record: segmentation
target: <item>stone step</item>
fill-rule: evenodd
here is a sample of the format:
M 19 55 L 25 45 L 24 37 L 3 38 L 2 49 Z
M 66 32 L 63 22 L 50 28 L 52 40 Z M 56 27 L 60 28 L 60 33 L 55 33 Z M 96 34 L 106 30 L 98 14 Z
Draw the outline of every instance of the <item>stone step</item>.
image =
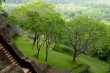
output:
M 13 62 L 11 63 L 15 65 L 17 64 L 17 61 L 15 61 Z
M 3 51 L 6 53 L 8 53 L 8 50 Z
M 13 60 L 9 60 L 12 62 L 17 61 L 15 59 L 11 59 Z
M 7 52 L 9 51 L 5 48 L 4 47 L 0 42 L 0 49 L 4 51 L 5 54 L 12 64 L 18 66 L 16 67 L 21 67 L 19 63 L 18 63 L 10 53 L 11 52 Z M 31 69 L 23 68 L 21 69 L 25 72 L 23 73 L 33 73 L 29 70 Z
M 6 48 L 1 49 L 4 51 L 6 51 Z
M 1 46 L 0 45 L 0 49 L 3 49 L 5 47 Z
M 13 57 L 9 57 L 9 60 L 15 59 Z
M 19 63 L 18 63 L 14 65 L 18 66 L 16 67 L 20 67 Z
M 30 73 L 30 70 L 26 68 L 22 68 L 22 69 L 24 72 L 25 73 Z
M 28 73 L 33 73 L 30 71 L 28 71 Z
M 13 56 L 10 54 L 5 56 L 9 57 L 8 58 Z
M 6 52 L 6 56 L 10 55 L 9 51 L 7 54 Z

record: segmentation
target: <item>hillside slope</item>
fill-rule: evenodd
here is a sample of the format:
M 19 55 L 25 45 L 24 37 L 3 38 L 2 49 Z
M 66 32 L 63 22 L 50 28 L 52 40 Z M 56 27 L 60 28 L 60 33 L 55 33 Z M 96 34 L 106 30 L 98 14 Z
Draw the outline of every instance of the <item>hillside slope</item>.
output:
M 79 56 L 78 56 L 76 64 L 75 62 L 72 62 L 72 57 L 63 53 L 59 53 L 55 51 L 51 50 L 49 52 L 48 64 L 49 64 L 55 67 L 60 68 L 65 68 L 69 69 L 77 67 L 78 64 L 82 64 L 86 63 L 85 64 L 90 66 L 91 68 L 92 73 L 107 73 L 109 71 L 109 67 L 108 63 L 102 61 L 96 58 L 95 58 L 82 54 Z M 19 48 L 23 53 L 26 57 L 27 56 L 32 59 L 36 60 L 36 58 L 34 56 L 36 52 L 36 49 L 32 50 L 31 47 L 32 49 L 32 43 L 28 40 L 21 37 L 17 39 L 16 43 Z M 45 51 L 43 50 L 46 50 L 42 48 L 40 52 L 40 56 L 38 60 L 37 61 L 45 63 L 44 61 L 45 57 Z M 76 72 L 74 73 L 76 73 L 82 69 L 83 71 L 84 66 L 81 68 L 75 69 Z

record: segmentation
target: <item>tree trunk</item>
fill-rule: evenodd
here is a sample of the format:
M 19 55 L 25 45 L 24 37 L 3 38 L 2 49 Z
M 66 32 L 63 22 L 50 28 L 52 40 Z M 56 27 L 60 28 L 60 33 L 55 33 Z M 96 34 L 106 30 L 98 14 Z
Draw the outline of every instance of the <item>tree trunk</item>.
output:
M 47 61 L 48 57 L 48 48 L 46 48 L 46 56 L 45 61 Z
M 37 51 L 39 48 L 39 40 L 38 36 L 36 40 L 37 42 Z
M 47 61 L 48 57 L 48 41 L 46 37 L 46 54 L 45 61 Z
M 39 57 L 40 48 L 39 45 L 39 37 L 37 37 L 37 60 Z
M 34 37 L 35 35 L 33 42 L 32 49 L 32 51 L 37 40 L 37 34 L 35 32 L 35 34 Z
M 36 32 L 35 35 L 35 37 L 33 42 L 32 51 L 35 44 L 36 43 L 37 47 L 36 45 L 37 51 L 37 55 L 36 53 L 37 60 L 39 57 L 40 50 L 39 43 L 39 36 Z
M 73 58 L 74 63 L 76 60 L 76 59 L 77 53 L 76 55 L 77 51 L 75 49 L 74 53 Z
M 37 39 L 34 38 L 33 42 L 32 49 L 33 50 L 35 43 Z
M 39 58 L 40 48 L 39 48 L 37 52 L 37 60 Z

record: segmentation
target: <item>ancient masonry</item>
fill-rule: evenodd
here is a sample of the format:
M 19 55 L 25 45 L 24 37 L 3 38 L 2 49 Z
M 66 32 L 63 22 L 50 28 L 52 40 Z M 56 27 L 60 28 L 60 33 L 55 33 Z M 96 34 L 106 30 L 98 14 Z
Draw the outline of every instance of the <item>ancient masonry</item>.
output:
M 28 59 L 29 58 L 24 57 L 22 53 L 17 49 L 16 45 L 11 43 L 10 39 L 7 34 L 6 31 L 4 31 L 3 27 L 4 21 L 7 16 L 7 14 L 5 13 L 0 13 L 0 52 L 1 50 L 3 54 L 4 53 L 6 57 L 7 57 L 11 64 L 15 65 L 16 67 L 20 67 L 24 72 L 25 73 L 42 73 L 41 70 L 40 70 L 35 62 Z M 1 73 L 3 73 L 5 69 L 1 71 L 0 72 Z
M 26 57 L 24 57 L 22 53 L 17 49 L 16 45 L 12 44 L 10 41 L 10 40 L 2 29 L 0 29 L 0 48 L 5 54 L 11 63 L 17 66 L 17 67 L 21 67 L 23 69 L 24 73 L 40 73 L 40 70 L 37 65 L 34 61 L 29 61 L 31 60 L 26 59 Z

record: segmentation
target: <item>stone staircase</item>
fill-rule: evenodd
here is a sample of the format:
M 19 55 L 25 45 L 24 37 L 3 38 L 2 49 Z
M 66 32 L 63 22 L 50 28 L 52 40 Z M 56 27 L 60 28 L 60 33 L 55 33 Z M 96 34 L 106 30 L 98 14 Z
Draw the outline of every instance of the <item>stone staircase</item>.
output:
M 29 70 L 31 69 L 24 68 L 22 67 L 20 65 L 17 60 L 12 56 L 14 55 L 10 55 L 12 54 L 3 46 L 4 45 L 0 43 L 0 50 L 4 50 L 3 51 L 11 63 L 17 67 L 20 67 L 24 72 L 25 73 L 33 73 Z

